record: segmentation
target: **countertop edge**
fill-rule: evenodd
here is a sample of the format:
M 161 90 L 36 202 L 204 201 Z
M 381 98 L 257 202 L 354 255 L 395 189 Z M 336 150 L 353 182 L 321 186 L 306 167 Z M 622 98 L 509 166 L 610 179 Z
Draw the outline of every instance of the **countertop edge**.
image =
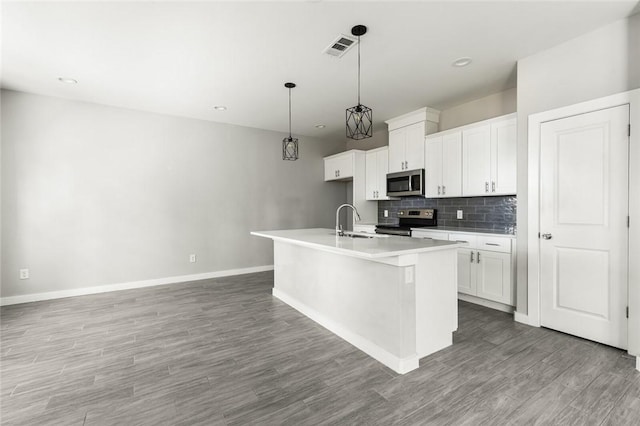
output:
M 438 251 L 454 249 L 458 247 L 462 247 L 466 244 L 450 241 L 444 242 L 433 247 L 426 247 L 372 254 L 363 253 L 343 248 L 333 247 L 311 242 L 286 237 L 270 235 L 265 233 L 270 231 L 251 231 L 250 234 L 256 236 L 293 244 L 312 248 L 328 252 L 366 259 L 377 259 L 424 253 L 432 251 Z

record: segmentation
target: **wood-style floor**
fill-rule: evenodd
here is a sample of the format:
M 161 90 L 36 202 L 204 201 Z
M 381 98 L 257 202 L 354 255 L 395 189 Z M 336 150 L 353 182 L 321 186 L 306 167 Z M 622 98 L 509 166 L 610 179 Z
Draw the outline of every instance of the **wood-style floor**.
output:
M 272 273 L 261 273 L 234 277 L 4 307 L 1 311 L 1 412 L 3 425 L 104 425 L 217 424 L 306 425 L 329 424 L 352 425 L 536 424 L 640 424 L 640 374 L 633 368 L 634 360 L 622 351 L 555 332 L 514 323 L 510 315 L 466 303 L 460 303 L 460 327 L 453 346 L 423 359 L 419 369 L 401 377 L 271 296 Z

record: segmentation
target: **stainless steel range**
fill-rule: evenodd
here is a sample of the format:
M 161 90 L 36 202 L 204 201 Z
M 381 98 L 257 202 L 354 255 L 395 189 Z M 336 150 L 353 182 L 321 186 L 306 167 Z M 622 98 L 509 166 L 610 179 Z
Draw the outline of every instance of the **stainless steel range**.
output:
M 398 215 L 399 221 L 398 225 L 376 225 L 376 233 L 383 234 L 406 236 L 411 236 L 411 228 L 424 227 L 433 227 L 437 226 L 437 210 L 432 208 L 427 208 L 423 209 L 407 209 L 398 211 Z

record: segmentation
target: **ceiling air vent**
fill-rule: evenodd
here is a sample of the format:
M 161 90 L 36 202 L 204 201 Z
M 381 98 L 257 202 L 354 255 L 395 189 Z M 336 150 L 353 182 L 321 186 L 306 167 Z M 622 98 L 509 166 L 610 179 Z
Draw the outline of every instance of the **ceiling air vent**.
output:
M 343 35 L 339 35 L 326 49 L 322 52 L 334 57 L 341 57 L 354 46 L 357 44 L 357 39 L 350 36 Z

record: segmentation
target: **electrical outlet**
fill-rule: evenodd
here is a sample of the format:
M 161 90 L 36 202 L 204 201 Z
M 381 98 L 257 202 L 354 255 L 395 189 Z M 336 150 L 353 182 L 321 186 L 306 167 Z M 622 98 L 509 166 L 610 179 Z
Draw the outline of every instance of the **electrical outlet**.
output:
M 463 219 L 463 210 L 457 210 L 457 219 Z
M 388 210 L 385 209 L 383 212 L 383 215 L 386 219 L 388 216 Z
M 189 257 L 190 264 L 191 263 L 195 263 L 197 260 L 196 254 L 191 254 Z
M 29 269 L 20 269 L 19 272 L 19 276 L 21 280 L 29 279 Z

